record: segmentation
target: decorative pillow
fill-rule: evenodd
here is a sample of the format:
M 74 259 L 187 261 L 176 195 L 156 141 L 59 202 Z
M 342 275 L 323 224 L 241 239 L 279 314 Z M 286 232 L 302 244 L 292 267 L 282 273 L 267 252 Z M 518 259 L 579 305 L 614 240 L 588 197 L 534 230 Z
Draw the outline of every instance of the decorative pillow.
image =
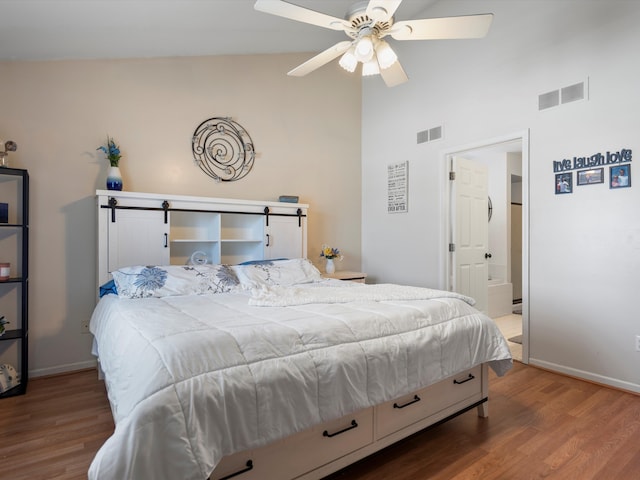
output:
M 276 258 L 278 259 L 273 259 L 263 260 L 265 259 L 259 260 L 255 260 L 247 261 L 237 264 L 240 265 L 253 265 L 268 264 L 272 263 L 276 261 L 288 260 L 288 258 Z
M 124 298 L 139 298 L 154 297 L 159 298 L 167 296 L 187 295 L 230 292 L 239 286 L 239 282 L 234 272 L 226 265 L 171 265 L 167 266 L 140 266 L 124 267 L 112 273 L 119 297 Z
M 231 267 L 235 273 L 242 286 L 249 289 L 259 287 L 265 285 L 274 286 L 272 285 L 289 286 L 304 283 L 309 283 L 321 280 L 321 275 L 317 268 L 307 259 L 303 258 L 298 259 L 271 261 L 247 265 L 236 265 Z
M 101 298 L 106 295 L 109 294 L 113 294 L 117 295 L 117 288 L 113 279 L 105 283 L 99 287 L 99 298 Z

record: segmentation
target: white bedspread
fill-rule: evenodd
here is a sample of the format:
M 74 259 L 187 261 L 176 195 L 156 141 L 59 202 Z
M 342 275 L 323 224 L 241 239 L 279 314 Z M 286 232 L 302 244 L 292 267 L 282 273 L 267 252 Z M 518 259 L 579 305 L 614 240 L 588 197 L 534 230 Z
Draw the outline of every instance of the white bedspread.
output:
M 110 294 L 100 300 L 89 325 L 95 337 L 116 423 L 115 431 L 98 452 L 89 470 L 89 480 L 162 479 L 205 480 L 223 456 L 246 449 L 257 447 L 328 420 L 399 397 L 486 361 L 501 376 L 512 366 L 507 344 L 493 322 L 461 299 L 439 294 L 428 300 L 361 301 L 325 304 L 311 303 L 285 307 L 250 306 L 248 294 L 221 294 L 126 300 Z

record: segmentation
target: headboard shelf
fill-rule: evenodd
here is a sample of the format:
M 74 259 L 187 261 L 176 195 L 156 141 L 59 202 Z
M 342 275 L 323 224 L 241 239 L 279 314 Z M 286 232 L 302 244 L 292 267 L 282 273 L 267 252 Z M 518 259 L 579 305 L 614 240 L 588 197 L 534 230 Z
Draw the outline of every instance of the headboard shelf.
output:
M 244 261 L 286 257 L 290 258 L 307 257 L 307 204 L 200 197 L 191 196 L 96 190 L 98 225 L 98 286 L 110 280 L 110 272 L 124 266 L 182 264 L 189 263 L 194 253 L 211 263 L 239 263 Z

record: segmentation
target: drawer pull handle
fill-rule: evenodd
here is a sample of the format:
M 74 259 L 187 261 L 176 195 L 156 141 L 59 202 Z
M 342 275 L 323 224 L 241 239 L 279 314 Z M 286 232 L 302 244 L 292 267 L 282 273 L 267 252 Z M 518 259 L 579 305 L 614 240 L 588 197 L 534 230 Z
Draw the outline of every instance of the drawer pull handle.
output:
M 246 468 L 243 469 L 231 474 L 221 478 L 218 480 L 227 480 L 240 475 L 249 471 L 253 469 L 253 464 L 252 460 L 248 460 L 246 463 Z
M 400 409 L 404 408 L 408 406 L 418 402 L 422 400 L 421 399 L 419 396 L 415 395 L 414 394 L 414 398 L 410 401 L 402 405 L 399 405 L 396 403 L 393 404 L 393 408 Z
M 454 379 L 453 383 L 459 385 L 475 379 L 475 378 L 476 377 L 471 374 L 469 374 L 467 378 L 461 381 L 456 380 Z
M 334 433 L 329 433 L 326 429 L 323 433 L 323 436 L 328 437 L 330 438 L 346 432 L 355 428 L 359 426 L 358 425 L 355 419 L 351 421 L 351 425 L 350 426 L 343 429 Z

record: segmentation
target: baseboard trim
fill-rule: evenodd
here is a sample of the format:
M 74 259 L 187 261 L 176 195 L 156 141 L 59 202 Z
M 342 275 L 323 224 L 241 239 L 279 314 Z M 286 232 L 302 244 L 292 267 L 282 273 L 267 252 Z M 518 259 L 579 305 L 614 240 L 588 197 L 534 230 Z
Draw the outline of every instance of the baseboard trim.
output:
M 554 372 L 563 374 L 571 377 L 601 385 L 606 386 L 637 395 L 640 395 L 640 385 L 609 377 L 604 376 L 581 370 L 530 357 L 529 360 L 529 365 Z
M 54 375 L 76 371 L 89 369 L 97 367 L 97 360 L 88 360 L 88 361 L 66 364 L 40 369 L 29 370 L 29 377 L 34 378 Z

